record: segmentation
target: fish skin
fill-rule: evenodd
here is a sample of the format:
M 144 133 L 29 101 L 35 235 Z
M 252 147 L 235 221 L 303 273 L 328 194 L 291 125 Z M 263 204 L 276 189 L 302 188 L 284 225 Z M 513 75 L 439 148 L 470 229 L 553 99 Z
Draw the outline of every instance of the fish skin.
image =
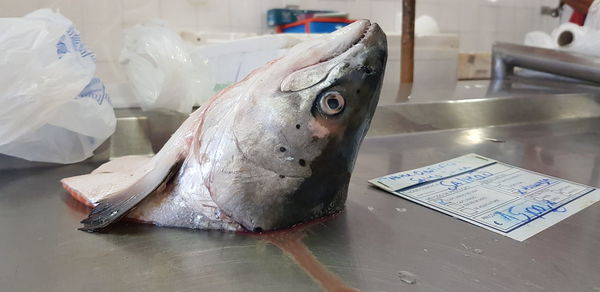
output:
M 377 25 L 362 19 L 321 39 L 300 43 L 288 55 L 263 66 L 238 83 L 222 91 L 189 117 L 156 156 L 133 167 L 127 167 L 125 159 L 112 161 L 101 167 L 105 171 L 61 180 L 64 186 L 77 199 L 95 207 L 84 223 L 83 231 L 98 231 L 123 218 L 165 226 L 207 229 L 264 231 L 284 228 L 337 212 L 344 207 L 350 178 L 359 147 L 369 127 L 379 96 L 387 54 L 385 35 Z M 322 103 L 321 99 L 340 95 L 344 104 L 341 113 L 328 114 L 329 103 Z M 108 176 L 124 177 L 120 181 L 107 184 Z

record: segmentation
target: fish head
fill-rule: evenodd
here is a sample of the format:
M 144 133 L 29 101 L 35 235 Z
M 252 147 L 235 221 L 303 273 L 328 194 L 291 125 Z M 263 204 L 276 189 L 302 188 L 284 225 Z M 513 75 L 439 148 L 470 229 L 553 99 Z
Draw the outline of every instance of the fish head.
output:
M 377 105 L 387 57 L 387 47 L 385 35 L 378 25 L 367 20 L 359 20 L 329 35 L 299 44 L 290 50 L 289 54 L 262 67 L 243 81 L 247 86 L 245 97 L 238 103 L 233 130 L 237 149 L 242 157 L 233 172 L 235 177 L 229 179 L 235 187 L 232 192 L 225 192 L 213 197 L 218 206 L 246 228 L 255 231 L 279 229 L 337 212 L 343 208 L 347 195 L 347 189 L 358 150 L 367 131 Z

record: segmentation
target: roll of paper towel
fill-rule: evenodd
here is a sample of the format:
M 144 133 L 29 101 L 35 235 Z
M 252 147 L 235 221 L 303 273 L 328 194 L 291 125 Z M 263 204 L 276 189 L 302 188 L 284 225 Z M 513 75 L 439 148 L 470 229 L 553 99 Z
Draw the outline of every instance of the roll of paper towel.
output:
M 600 0 L 595 0 L 589 8 L 588 13 L 586 17 L 585 23 L 585 27 L 591 28 L 593 29 L 600 30 Z
M 553 31 L 552 36 L 553 41 L 559 49 L 562 49 L 587 55 L 600 57 L 600 31 L 588 27 L 584 27 L 571 23 L 566 23 L 561 25 Z
M 552 37 L 548 33 L 541 31 L 534 31 L 527 33 L 525 36 L 524 44 L 528 46 L 539 47 L 544 48 L 553 49 L 557 47 L 556 43 L 553 41 Z

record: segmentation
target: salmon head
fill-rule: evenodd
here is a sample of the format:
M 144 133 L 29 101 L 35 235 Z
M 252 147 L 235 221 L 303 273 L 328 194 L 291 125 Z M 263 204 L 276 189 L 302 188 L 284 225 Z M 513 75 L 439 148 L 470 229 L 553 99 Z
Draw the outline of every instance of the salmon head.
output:
M 257 231 L 278 229 L 337 212 L 343 208 L 347 195 L 348 186 L 357 153 L 369 126 L 377 104 L 384 73 L 387 55 L 386 37 L 378 25 L 361 19 L 331 34 L 296 45 L 287 56 L 274 61 L 257 70 L 239 85 L 241 98 L 236 101 L 231 130 L 232 151 L 225 150 L 221 146 L 218 166 L 213 164 L 209 176 L 211 197 L 222 210 L 247 229 Z
M 267 64 L 239 82 L 222 91 L 188 118 L 154 157 L 123 157 L 104 164 L 90 174 L 62 179 L 63 185 L 76 199 L 94 207 L 80 229 L 91 232 L 102 230 L 123 217 L 164 226 L 210 229 L 266 231 L 283 228 L 337 212 L 342 209 L 346 200 L 349 181 L 360 145 L 368 129 L 377 104 L 387 59 L 386 38 L 379 26 L 361 19 L 333 33 L 295 46 L 288 55 Z

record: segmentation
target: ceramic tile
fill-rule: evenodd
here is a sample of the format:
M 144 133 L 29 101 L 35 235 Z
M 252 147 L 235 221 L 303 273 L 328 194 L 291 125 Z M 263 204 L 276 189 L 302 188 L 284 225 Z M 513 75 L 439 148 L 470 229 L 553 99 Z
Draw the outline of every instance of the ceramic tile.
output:
M 159 18 L 160 14 L 160 4 L 159 0 L 121 0 L 123 23 L 127 25 L 132 25 L 142 23 L 147 21 L 153 19 Z
M 197 14 L 198 7 L 193 3 L 199 3 L 187 0 L 160 0 L 159 5 L 159 16 L 166 21 L 174 26 L 179 27 L 185 26 L 190 27 L 195 27 L 197 24 Z

